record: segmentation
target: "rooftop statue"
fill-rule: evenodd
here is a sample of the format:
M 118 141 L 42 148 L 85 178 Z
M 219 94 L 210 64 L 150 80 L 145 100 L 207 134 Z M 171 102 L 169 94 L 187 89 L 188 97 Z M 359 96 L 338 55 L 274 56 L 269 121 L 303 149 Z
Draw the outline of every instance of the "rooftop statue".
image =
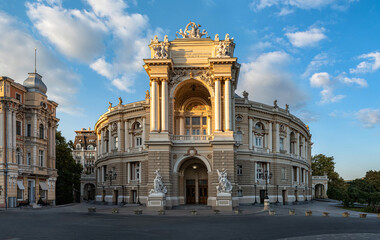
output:
M 157 59 L 167 59 L 168 57 L 168 46 L 163 42 L 160 43 L 162 44 L 155 46 L 152 47 L 154 51 L 154 57 L 152 58 Z
M 184 31 L 181 29 L 176 33 L 176 37 L 179 38 L 178 34 L 184 38 L 193 38 L 191 39 L 198 38 L 203 38 L 201 37 L 208 34 L 206 30 L 204 28 L 201 32 L 199 28 L 200 27 L 202 26 L 198 24 L 198 25 L 193 22 L 189 22 L 186 27 Z M 188 28 L 191 27 L 191 29 Z

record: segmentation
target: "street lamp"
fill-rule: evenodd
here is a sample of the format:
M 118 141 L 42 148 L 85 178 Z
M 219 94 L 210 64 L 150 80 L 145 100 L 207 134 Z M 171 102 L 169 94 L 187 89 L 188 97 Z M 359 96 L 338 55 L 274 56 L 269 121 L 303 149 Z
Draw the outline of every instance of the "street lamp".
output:
M 296 186 L 295 189 L 295 193 L 296 201 L 294 202 L 298 202 L 298 186 Z
M 137 188 L 138 186 L 137 195 L 137 204 L 140 206 L 141 205 L 139 197 L 139 192 L 140 182 L 138 179 L 138 181 Z
M 307 192 L 308 189 L 306 185 L 306 200 L 304 201 L 308 201 L 307 198 L 308 190 Z
M 276 203 L 279 203 L 278 196 L 278 191 L 279 185 L 276 185 L 277 197 Z
M 266 194 L 265 199 L 269 199 L 268 194 L 268 179 L 269 181 L 272 177 L 272 173 L 269 173 L 268 170 L 265 170 L 264 174 L 264 178 L 266 183 Z
M 125 204 L 124 199 L 125 198 L 124 189 L 125 188 L 123 184 L 122 187 L 122 196 L 123 194 L 122 199 L 122 204 Z
M 115 171 L 111 170 L 107 172 L 109 173 L 107 174 L 106 175 L 106 179 L 110 181 L 110 186 L 112 186 L 112 180 L 115 180 L 117 176 L 117 173 Z
M 256 189 L 257 185 L 255 183 L 254 186 L 254 198 L 255 200 L 253 204 L 251 205 L 253 205 L 257 204 L 256 195 Z

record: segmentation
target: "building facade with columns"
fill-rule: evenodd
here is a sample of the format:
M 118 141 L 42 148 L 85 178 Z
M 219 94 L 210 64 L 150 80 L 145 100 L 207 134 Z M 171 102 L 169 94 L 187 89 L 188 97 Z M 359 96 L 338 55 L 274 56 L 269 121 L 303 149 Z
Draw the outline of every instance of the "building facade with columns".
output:
M 207 32 L 194 23 L 189 23 L 184 31 L 180 30 L 176 39 L 169 41 L 167 35 L 162 42 L 155 37 L 150 43 L 151 59 L 144 59 L 144 67 L 150 79 L 150 91 L 145 92 L 145 100 L 124 105 L 120 97 L 117 106 L 110 105 L 107 112 L 100 116 L 95 126 L 98 142 L 96 168 L 97 181 L 96 200 L 100 202 L 119 203 L 144 203 L 149 206 L 163 204 L 166 208 L 186 204 L 205 204 L 216 208 L 224 206 L 233 207 L 243 204 L 263 202 L 266 197 L 272 202 L 286 203 L 311 199 L 311 135 L 307 126 L 299 119 L 289 112 L 289 107 L 279 108 L 276 100 L 272 106 L 248 100 L 248 93 L 244 92 L 241 97 L 234 92 L 238 84 L 240 65 L 234 55 L 235 41 L 227 35 L 221 40 L 217 34 L 214 39 L 202 38 Z M 158 191 L 163 197 L 161 203 L 148 200 Z
M 24 81 L 22 85 L 7 77 L 0 77 L 0 192 L 0 207 L 15 207 L 22 204 L 30 204 L 37 203 L 40 199 L 44 202 L 50 204 L 55 204 L 55 190 L 57 174 L 55 156 L 55 134 L 58 121 L 56 114 L 57 103 L 48 99 L 46 94 L 47 88 L 42 80 L 42 76 L 35 72 L 29 74 L 28 78 Z
M 95 167 L 96 153 L 97 141 L 97 137 L 94 130 L 83 128 L 81 130 L 75 131 L 76 135 L 74 141 L 74 149 L 72 150 L 72 154 L 76 162 L 82 165 L 83 170 L 81 177 L 80 199 L 90 201 L 95 200 L 95 188 L 96 184 Z

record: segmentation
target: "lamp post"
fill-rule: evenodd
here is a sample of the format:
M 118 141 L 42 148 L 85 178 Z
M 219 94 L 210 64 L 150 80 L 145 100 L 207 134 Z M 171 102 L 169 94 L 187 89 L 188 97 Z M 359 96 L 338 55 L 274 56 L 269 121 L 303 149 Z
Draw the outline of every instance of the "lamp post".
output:
M 304 201 L 308 201 L 307 198 L 308 190 L 307 192 L 308 189 L 306 185 L 306 200 Z
M 125 204 L 124 199 L 125 196 L 124 191 L 125 188 L 123 184 L 122 186 L 122 204 Z
M 117 173 L 115 171 L 111 170 L 107 172 L 109 173 L 107 174 L 106 175 L 106 179 L 110 181 L 110 186 L 112 186 L 112 180 L 115 180 L 117 176 Z
M 295 189 L 295 195 L 296 199 L 295 202 L 298 202 L 298 186 L 296 186 Z
M 103 182 L 102 189 L 102 201 L 104 204 L 105 200 L 105 189 L 104 191 L 105 187 Z
M 254 203 L 251 205 L 253 205 L 257 204 L 256 195 L 256 189 L 257 185 L 255 183 L 254 186 Z
M 277 198 L 276 203 L 277 205 L 279 203 L 278 196 L 278 191 L 279 185 L 276 185 L 276 189 L 277 193 L 275 194 L 277 194 Z
M 137 195 L 137 204 L 140 206 L 141 205 L 139 197 L 139 192 L 140 182 L 138 179 L 138 181 L 137 188 L 138 186 Z
M 265 170 L 264 174 L 264 178 L 266 183 L 266 194 L 265 199 L 269 199 L 268 192 L 268 179 L 269 181 L 272 177 L 272 173 L 269 173 L 268 170 Z

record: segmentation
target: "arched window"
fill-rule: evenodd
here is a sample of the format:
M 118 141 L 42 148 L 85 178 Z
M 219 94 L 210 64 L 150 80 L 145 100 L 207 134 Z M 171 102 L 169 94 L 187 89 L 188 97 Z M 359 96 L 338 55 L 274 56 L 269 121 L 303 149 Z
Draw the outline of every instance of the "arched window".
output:
M 17 148 L 16 151 L 16 156 L 17 164 L 20 164 L 18 165 L 22 164 L 22 150 L 19 148 Z
M 263 148 L 264 146 L 264 135 L 263 129 L 264 131 L 264 126 L 261 122 L 257 122 L 255 126 L 255 147 L 259 148 Z
M 76 144 L 76 150 L 80 150 L 81 148 L 81 144 L 77 143 L 79 144 Z
M 255 129 L 258 130 L 263 130 L 264 128 L 262 123 L 258 122 L 257 124 L 256 122 Z
M 88 145 L 87 150 L 94 150 L 94 146 L 92 145 Z
M 141 129 L 141 124 L 139 122 L 135 122 L 133 126 L 133 129 L 138 130 L 136 129 Z
M 44 139 L 44 128 L 43 124 L 40 124 L 39 129 L 39 135 L 40 139 Z

